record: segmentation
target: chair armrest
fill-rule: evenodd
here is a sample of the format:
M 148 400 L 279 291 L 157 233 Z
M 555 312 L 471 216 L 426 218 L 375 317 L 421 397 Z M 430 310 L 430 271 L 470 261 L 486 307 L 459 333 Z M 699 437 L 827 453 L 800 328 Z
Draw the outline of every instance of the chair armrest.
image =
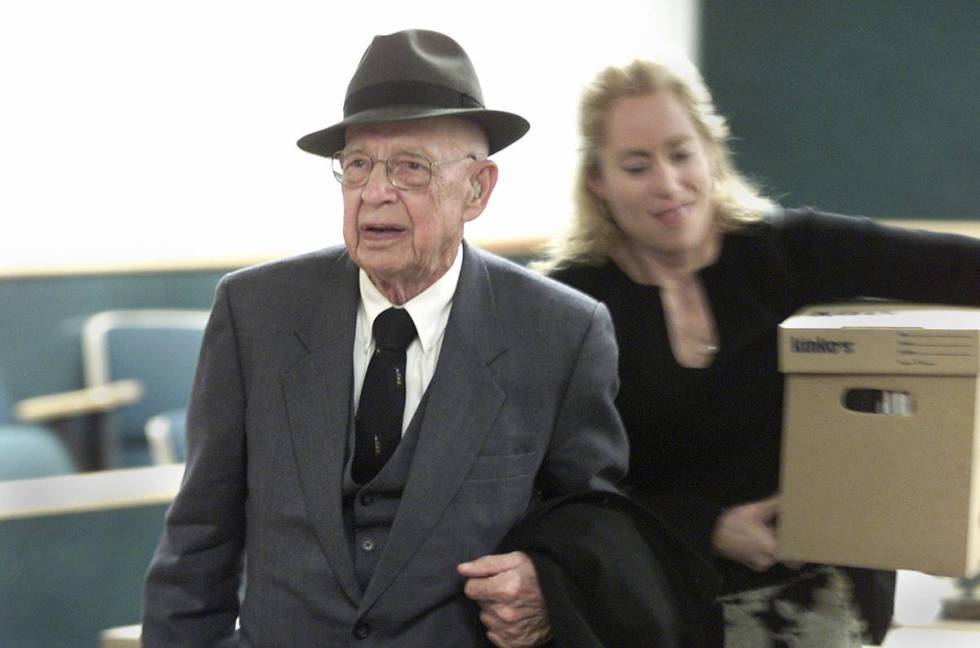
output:
M 154 465 L 162 465 L 183 462 L 186 457 L 185 427 L 184 423 L 187 412 L 186 408 L 179 408 L 161 413 L 149 419 L 144 426 L 145 434 L 149 445 L 151 458 Z
M 107 412 L 137 402 L 143 396 L 143 386 L 138 380 L 125 379 L 78 390 L 28 398 L 18 402 L 14 409 L 14 417 L 20 422 L 43 423 L 55 420 Z

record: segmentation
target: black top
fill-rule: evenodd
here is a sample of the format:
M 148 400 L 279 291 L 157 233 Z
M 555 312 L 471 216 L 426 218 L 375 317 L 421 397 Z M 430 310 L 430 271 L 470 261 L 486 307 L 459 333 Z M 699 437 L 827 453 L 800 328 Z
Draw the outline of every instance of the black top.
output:
M 710 537 L 721 508 L 769 497 L 778 491 L 783 391 L 783 378 L 777 367 L 777 325 L 804 305 L 869 297 L 919 302 L 980 305 L 980 239 L 884 226 L 867 219 L 823 214 L 800 209 L 786 210 L 745 229 L 724 235 L 719 260 L 699 272 L 717 325 L 720 349 L 712 365 L 704 369 L 680 367 L 671 351 L 658 287 L 635 284 L 612 261 L 600 266 L 573 266 L 559 270 L 552 276 L 604 302 L 613 316 L 620 353 L 621 390 L 617 402 L 631 442 L 631 466 L 624 486 L 637 498 L 655 506 L 703 551 L 710 552 Z M 717 559 L 728 592 L 778 582 L 789 573 L 780 565 L 761 575 L 731 561 Z
M 721 645 L 721 635 L 711 622 L 720 579 L 707 562 L 682 541 L 650 510 L 619 494 L 593 491 L 550 500 L 534 508 L 504 537 L 496 552 L 525 551 L 533 562 L 546 603 L 553 635 L 548 648 L 652 647 L 703 648 Z

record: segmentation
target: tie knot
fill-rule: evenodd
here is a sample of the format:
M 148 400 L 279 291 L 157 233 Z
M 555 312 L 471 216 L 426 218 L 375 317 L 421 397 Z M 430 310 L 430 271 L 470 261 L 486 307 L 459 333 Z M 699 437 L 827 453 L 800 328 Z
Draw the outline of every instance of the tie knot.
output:
M 378 348 L 403 353 L 415 338 L 417 334 L 413 321 L 405 309 L 389 308 L 377 316 L 373 324 L 372 333 Z

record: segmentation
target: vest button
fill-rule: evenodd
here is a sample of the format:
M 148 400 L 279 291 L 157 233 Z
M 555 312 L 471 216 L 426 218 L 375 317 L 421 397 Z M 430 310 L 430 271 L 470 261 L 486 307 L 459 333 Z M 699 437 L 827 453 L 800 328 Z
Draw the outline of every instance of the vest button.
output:
M 365 506 L 369 506 L 374 503 L 375 499 L 374 495 L 369 493 L 365 493 L 361 495 L 360 500 L 361 504 Z
M 366 538 L 361 541 L 360 545 L 363 551 L 368 552 L 372 552 L 376 547 L 375 541 L 369 538 Z
M 355 637 L 360 640 L 366 639 L 370 635 L 371 631 L 370 625 L 366 623 L 360 623 L 355 625 L 353 633 Z

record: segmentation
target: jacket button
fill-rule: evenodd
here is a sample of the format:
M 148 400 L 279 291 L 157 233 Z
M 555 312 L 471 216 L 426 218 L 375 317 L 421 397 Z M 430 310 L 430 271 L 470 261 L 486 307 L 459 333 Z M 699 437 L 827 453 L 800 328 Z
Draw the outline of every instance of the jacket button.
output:
M 361 504 L 365 506 L 369 506 L 374 503 L 375 499 L 374 495 L 368 493 L 364 493 L 360 498 Z
M 354 637 L 360 640 L 366 639 L 370 635 L 371 629 L 369 624 L 365 623 L 358 623 L 354 628 Z
M 363 551 L 366 552 L 372 552 L 376 547 L 375 541 L 369 538 L 367 538 L 362 540 L 360 544 Z

